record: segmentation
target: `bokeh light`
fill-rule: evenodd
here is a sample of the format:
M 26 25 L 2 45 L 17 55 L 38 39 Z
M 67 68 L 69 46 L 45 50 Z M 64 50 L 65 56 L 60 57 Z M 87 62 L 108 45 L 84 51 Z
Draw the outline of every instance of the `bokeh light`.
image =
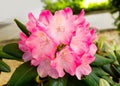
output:
M 90 4 L 95 4 L 100 5 L 102 3 L 108 3 L 108 0 L 84 0 L 83 3 L 84 8 L 88 8 Z

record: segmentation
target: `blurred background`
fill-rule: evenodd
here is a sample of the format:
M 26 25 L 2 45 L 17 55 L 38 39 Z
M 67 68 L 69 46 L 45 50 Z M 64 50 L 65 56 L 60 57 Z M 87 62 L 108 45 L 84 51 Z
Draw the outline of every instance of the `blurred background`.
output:
M 81 9 L 85 9 L 86 14 L 85 15 L 87 21 L 90 22 L 91 26 L 98 27 L 96 28 L 101 30 L 106 29 L 111 29 L 118 27 L 118 24 L 120 27 L 118 20 L 119 22 L 119 18 L 120 0 L 0 0 L 0 35 L 0 41 L 7 40 L 15 39 L 18 38 L 19 29 L 17 27 L 14 22 L 14 18 L 16 18 L 25 24 L 27 21 L 27 16 L 29 12 L 33 12 L 33 13 L 37 18 L 41 10 L 48 9 L 54 14 L 55 11 L 58 10 L 62 9 L 66 7 L 71 7 L 74 13 L 74 14 L 78 14 L 81 10 Z M 115 13 L 116 14 L 111 14 L 111 13 Z
M 0 22 L 5 21 L 10 21 L 15 18 L 19 18 L 24 20 L 24 17 L 26 19 L 27 18 L 27 14 L 30 12 L 36 12 L 34 13 L 42 11 L 40 10 L 43 9 L 43 2 L 42 4 L 40 0 L 0 0 Z
M 11 40 L 19 38 L 19 33 L 20 31 L 14 22 L 15 17 L 16 18 L 23 22 L 24 24 L 27 20 L 27 16 L 29 12 L 33 12 L 35 16 L 36 15 L 37 16 L 43 8 L 43 3 L 39 0 L 0 0 L 0 42 L 1 42 L 5 40 Z

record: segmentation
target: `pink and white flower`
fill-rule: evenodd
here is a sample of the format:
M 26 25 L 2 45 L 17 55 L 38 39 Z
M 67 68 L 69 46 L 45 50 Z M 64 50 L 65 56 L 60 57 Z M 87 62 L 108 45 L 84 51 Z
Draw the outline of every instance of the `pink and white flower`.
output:
M 26 61 L 31 61 L 31 64 L 35 66 L 37 66 L 37 70 L 40 77 L 45 77 L 49 76 L 53 78 L 57 78 L 62 77 L 66 74 L 64 73 L 68 73 L 72 76 L 76 75 L 78 79 L 82 79 L 80 78 L 84 75 L 89 75 L 92 70 L 91 71 L 90 63 L 91 63 L 95 60 L 94 55 L 97 49 L 94 43 L 93 43 L 96 37 L 95 31 L 97 31 L 95 29 L 89 30 L 90 24 L 85 20 L 84 15 L 84 10 L 81 11 L 79 15 L 73 15 L 72 9 L 68 7 L 62 10 L 56 11 L 54 15 L 48 10 L 45 10 L 40 13 L 39 18 L 35 18 L 31 12 L 29 15 L 29 20 L 26 26 L 27 26 L 28 31 L 30 32 L 30 36 L 28 37 L 23 33 L 22 32 L 20 36 L 21 40 L 19 42 L 19 48 L 24 52 L 23 56 L 23 60 Z
M 65 71 L 71 75 L 74 75 L 75 74 L 76 66 L 77 66 L 75 60 L 76 62 L 76 57 L 75 53 L 71 50 L 69 46 L 64 47 L 60 52 L 57 52 L 56 56 L 57 57 L 53 60 L 51 65 L 58 71 L 59 75 L 59 77 L 63 77 L 65 74 L 65 72 L 63 71 Z

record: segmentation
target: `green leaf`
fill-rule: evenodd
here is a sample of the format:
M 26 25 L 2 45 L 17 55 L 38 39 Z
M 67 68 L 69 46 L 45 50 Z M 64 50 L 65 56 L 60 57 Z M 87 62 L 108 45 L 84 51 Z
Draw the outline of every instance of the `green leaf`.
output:
M 6 53 L 2 51 L 0 51 L 0 58 L 8 59 L 15 60 L 22 60 L 18 58 L 17 58 Z
M 106 46 L 104 42 L 105 42 L 106 38 L 105 36 L 104 36 L 100 38 L 97 43 L 98 49 L 98 51 L 103 51 L 104 52 L 106 48 Z
M 77 80 L 79 79 L 75 76 L 73 76 L 69 75 L 68 77 L 67 86 L 87 86 L 87 83 L 85 82 L 83 78 L 81 80 Z
M 1 60 L 0 61 L 0 71 L 5 72 L 10 72 L 12 70 L 10 68 L 6 63 Z
M 26 26 L 16 19 L 14 19 L 14 20 L 19 28 L 20 28 L 22 32 L 26 34 L 26 36 L 29 36 L 30 35 L 28 29 L 27 31 Z
M 116 84 L 113 86 L 120 86 L 120 84 Z
M 15 71 L 7 84 L 9 86 L 33 86 L 32 83 L 35 83 L 35 79 L 37 75 L 36 67 L 31 66 L 29 62 L 25 62 L 27 63 L 24 63 L 18 67 Z
M 100 78 L 99 86 L 110 86 L 110 84 L 104 79 Z
M 105 53 L 108 55 L 104 56 L 110 59 L 113 59 L 115 62 L 116 58 L 115 55 L 114 55 L 111 53 Z
M 82 77 L 82 78 L 83 79 L 79 80 L 74 76 L 69 76 L 68 79 L 67 83 L 68 81 L 67 86 L 98 86 L 99 84 L 99 77 L 93 72 L 91 73 L 87 76 Z
M 115 51 L 115 54 L 120 65 L 120 56 L 119 52 Z
M 111 86 L 115 85 L 115 82 L 109 77 L 111 76 L 102 76 L 101 78 L 105 79 L 106 81 L 107 79 L 107 83 L 108 81 Z
M 95 57 L 96 57 L 95 61 L 90 65 L 95 66 L 101 66 L 107 64 L 113 63 L 115 61 L 112 59 L 110 59 L 100 55 L 96 54 Z
M 112 76 L 116 78 L 116 76 L 111 69 L 111 65 L 110 64 L 106 64 L 102 66 L 102 69 L 106 72 Z
M 93 72 L 91 73 L 84 79 L 85 83 L 87 83 L 87 86 L 98 86 L 99 82 L 99 77 Z
M 103 76 L 109 75 L 109 74 L 105 72 L 102 68 L 98 67 L 93 67 L 92 70 L 96 75 L 100 77 Z
M 4 52 L 10 55 L 22 60 L 22 58 L 23 52 L 18 48 L 18 44 L 16 43 L 10 43 L 12 44 L 8 44 L 3 47 L 3 52 Z
M 120 76 L 120 65 L 114 64 L 115 65 L 111 65 L 111 69 L 115 75 L 119 78 Z
M 67 86 L 67 77 L 66 76 L 61 78 L 55 79 L 50 78 L 49 81 L 49 86 Z

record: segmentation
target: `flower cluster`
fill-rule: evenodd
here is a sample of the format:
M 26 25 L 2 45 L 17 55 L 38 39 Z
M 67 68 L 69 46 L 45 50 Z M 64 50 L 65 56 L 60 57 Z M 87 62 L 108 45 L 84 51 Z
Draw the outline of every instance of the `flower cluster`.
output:
M 21 39 L 19 42 L 19 48 L 24 52 L 23 56 L 23 60 L 26 62 L 27 61 L 31 61 L 31 65 L 36 66 L 37 66 L 37 71 L 40 77 L 44 77 L 49 76 L 53 78 L 57 78 L 62 77 L 67 73 L 71 75 L 72 76 L 76 75 L 78 79 L 81 79 L 82 75 L 87 75 L 91 72 L 91 68 L 89 64 L 95 60 L 94 55 L 97 49 L 94 43 L 93 42 L 96 37 L 95 31 L 97 31 L 94 28 L 90 30 L 89 27 L 90 27 L 89 23 L 85 20 L 84 15 L 84 10 L 81 11 L 79 15 L 73 15 L 72 9 L 68 7 L 63 10 L 56 11 L 54 15 L 48 10 L 45 10 L 41 12 L 38 19 L 34 17 L 32 13 L 31 13 L 28 15 L 29 19 L 26 26 L 27 26 L 27 30 L 29 31 L 30 36 L 26 36 L 23 32 L 20 33 L 20 37 Z

